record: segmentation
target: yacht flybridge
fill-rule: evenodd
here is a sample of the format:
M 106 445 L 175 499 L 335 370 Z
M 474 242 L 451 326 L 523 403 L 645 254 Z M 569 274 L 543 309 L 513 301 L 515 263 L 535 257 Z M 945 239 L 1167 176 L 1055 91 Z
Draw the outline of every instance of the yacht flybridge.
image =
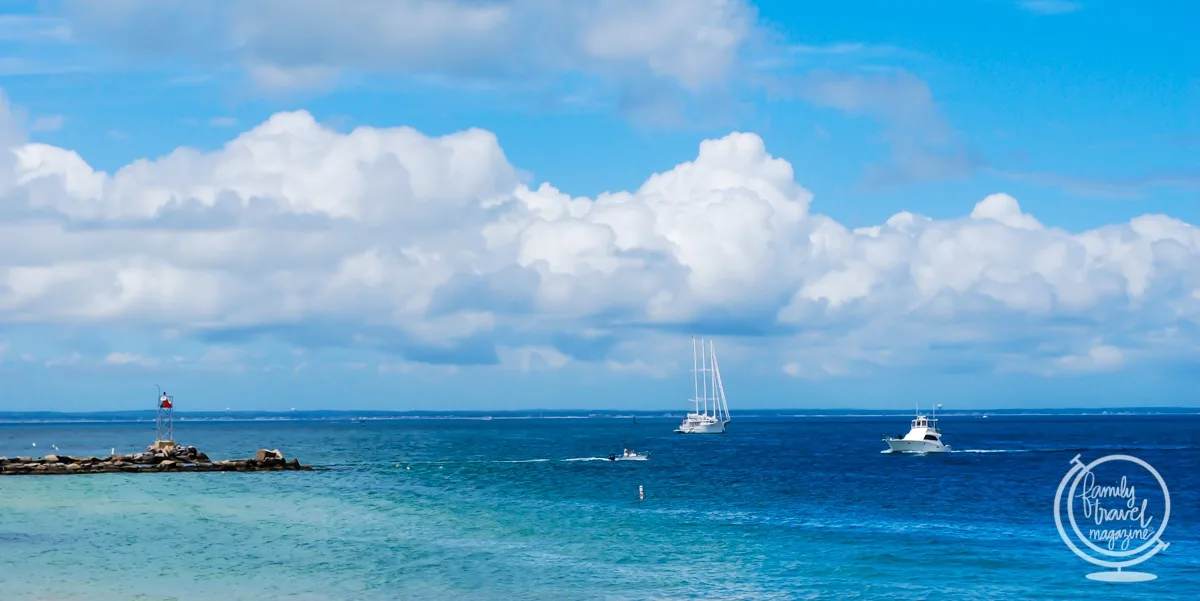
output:
M 693 412 L 687 414 L 675 433 L 686 434 L 724 434 L 730 417 L 713 343 L 702 339 L 697 346 L 697 341 L 693 336 L 694 383 Z
M 950 450 L 950 446 L 943 443 L 941 439 L 941 434 L 937 427 L 936 410 L 935 406 L 933 417 L 929 418 L 917 412 L 916 419 L 912 420 L 910 431 L 904 436 L 897 438 L 886 437 L 882 440 L 888 444 L 890 452 L 913 453 L 945 452 Z M 941 407 L 940 403 L 937 407 Z

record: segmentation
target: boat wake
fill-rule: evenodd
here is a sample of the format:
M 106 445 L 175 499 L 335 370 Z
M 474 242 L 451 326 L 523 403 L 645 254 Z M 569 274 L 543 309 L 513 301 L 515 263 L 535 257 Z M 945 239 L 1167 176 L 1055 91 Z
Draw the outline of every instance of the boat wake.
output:
M 1089 447 L 1032 448 L 1024 449 L 972 449 L 950 450 L 951 453 L 1069 453 L 1104 452 L 1125 451 L 1129 452 L 1146 451 L 1168 451 L 1195 450 L 1200 447 L 1172 445 L 1168 446 L 1148 445 L 1097 445 Z
M 448 461 L 418 461 L 400 462 L 396 465 L 410 466 L 429 465 L 443 466 L 448 465 L 493 464 L 521 464 L 532 463 L 565 462 L 618 461 L 648 461 L 648 456 L 624 457 L 618 455 L 614 459 L 606 456 L 602 457 L 582 457 L 558 459 L 544 458 L 513 460 L 480 460 Z
M 560 461 L 568 462 L 591 461 L 645 461 L 649 458 L 645 456 L 625 457 L 618 454 L 615 458 L 609 457 L 588 457 L 563 459 Z
M 1063 450 L 1057 449 L 962 449 L 958 450 L 952 449 L 944 453 L 960 453 L 981 454 L 1004 453 L 1052 452 L 1060 452 Z M 886 449 L 881 451 L 882 454 L 932 455 L 942 453 L 930 451 L 895 451 L 891 449 Z

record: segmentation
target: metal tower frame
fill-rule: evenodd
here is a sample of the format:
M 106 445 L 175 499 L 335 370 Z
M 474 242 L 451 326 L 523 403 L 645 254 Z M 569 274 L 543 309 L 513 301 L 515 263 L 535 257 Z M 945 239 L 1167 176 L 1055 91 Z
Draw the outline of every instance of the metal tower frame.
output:
M 173 421 L 173 398 L 165 393 L 161 388 L 156 385 L 159 390 L 159 397 L 157 405 L 156 418 L 156 443 L 164 441 L 169 442 L 174 442 Z

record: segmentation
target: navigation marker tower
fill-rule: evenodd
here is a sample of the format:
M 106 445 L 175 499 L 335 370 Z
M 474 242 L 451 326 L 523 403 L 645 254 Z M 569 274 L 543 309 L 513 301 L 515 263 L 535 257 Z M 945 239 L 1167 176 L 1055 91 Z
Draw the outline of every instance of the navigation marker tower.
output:
M 159 397 L 157 405 L 156 418 L 156 437 L 153 448 L 157 450 L 167 449 L 175 446 L 173 428 L 173 399 L 159 387 Z

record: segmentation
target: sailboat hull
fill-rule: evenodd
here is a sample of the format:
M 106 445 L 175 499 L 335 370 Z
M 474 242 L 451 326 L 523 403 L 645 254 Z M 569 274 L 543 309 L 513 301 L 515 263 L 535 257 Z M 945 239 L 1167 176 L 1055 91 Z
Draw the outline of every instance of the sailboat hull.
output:
M 722 434 L 726 432 L 726 427 L 727 421 L 718 421 L 705 423 L 685 422 L 678 427 L 674 432 L 678 434 Z

